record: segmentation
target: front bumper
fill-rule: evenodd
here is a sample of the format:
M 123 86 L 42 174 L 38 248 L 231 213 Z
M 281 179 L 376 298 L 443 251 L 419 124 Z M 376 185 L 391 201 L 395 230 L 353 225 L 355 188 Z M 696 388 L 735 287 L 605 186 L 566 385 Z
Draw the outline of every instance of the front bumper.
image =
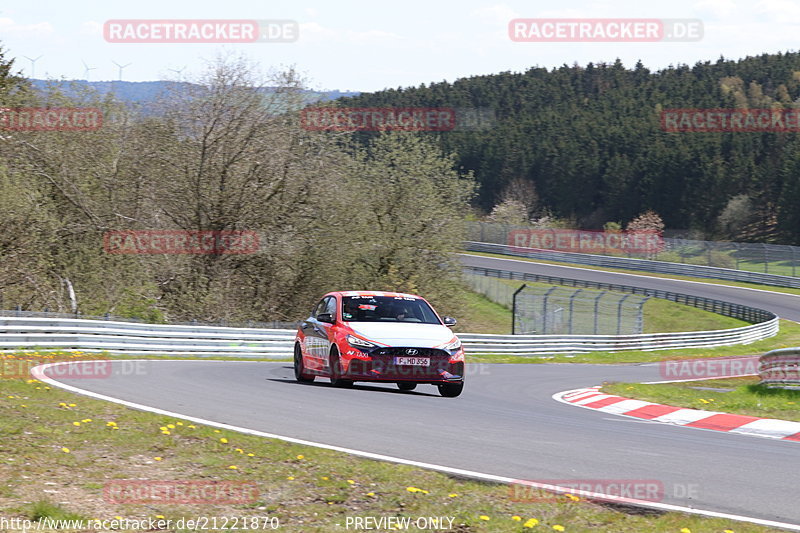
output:
M 461 382 L 464 378 L 464 362 L 450 362 L 451 354 L 445 350 L 418 348 L 416 356 L 429 358 L 430 362 L 429 366 L 405 365 L 395 364 L 395 358 L 405 356 L 407 348 L 394 348 L 378 348 L 368 351 L 362 350 L 362 356 L 352 358 L 346 371 L 346 378 L 356 381 L 383 381 L 396 382 L 400 381 L 413 382 L 444 383 Z

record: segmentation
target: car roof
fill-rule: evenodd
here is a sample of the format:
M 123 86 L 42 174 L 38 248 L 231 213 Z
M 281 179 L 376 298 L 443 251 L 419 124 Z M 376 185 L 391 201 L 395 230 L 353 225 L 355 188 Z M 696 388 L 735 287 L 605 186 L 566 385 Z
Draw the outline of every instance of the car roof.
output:
M 337 294 L 341 296 L 374 296 L 397 297 L 402 297 L 420 299 L 425 299 L 420 296 L 408 293 L 403 293 L 384 291 L 335 291 L 328 294 Z

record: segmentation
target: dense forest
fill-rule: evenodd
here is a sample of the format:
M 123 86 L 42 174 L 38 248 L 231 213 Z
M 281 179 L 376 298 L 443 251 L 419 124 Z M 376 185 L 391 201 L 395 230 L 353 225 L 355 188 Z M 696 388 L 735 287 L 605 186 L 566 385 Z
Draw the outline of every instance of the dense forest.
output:
M 661 129 L 661 110 L 680 108 L 791 108 L 800 106 L 800 53 L 786 53 L 678 66 L 652 72 L 640 63 L 630 70 L 620 63 L 565 66 L 550 70 L 534 67 L 521 74 L 509 72 L 371 93 L 337 101 L 342 106 L 419 106 L 490 109 L 497 121 L 491 127 L 470 131 L 428 132 L 446 152 L 455 153 L 461 168 L 474 171 L 479 187 L 476 203 L 486 213 L 500 202 L 520 199 L 533 219 L 546 214 L 585 229 L 601 228 L 607 222 L 623 223 L 650 209 L 661 215 L 667 228 L 693 230 L 694 237 L 800 244 L 800 148 L 798 133 L 752 132 L 667 132 Z

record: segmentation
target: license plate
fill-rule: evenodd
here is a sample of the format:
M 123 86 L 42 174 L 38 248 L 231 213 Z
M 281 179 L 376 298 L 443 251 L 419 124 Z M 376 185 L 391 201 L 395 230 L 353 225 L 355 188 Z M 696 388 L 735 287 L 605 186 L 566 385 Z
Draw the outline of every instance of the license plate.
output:
M 394 357 L 394 365 L 411 366 L 430 366 L 430 357 Z

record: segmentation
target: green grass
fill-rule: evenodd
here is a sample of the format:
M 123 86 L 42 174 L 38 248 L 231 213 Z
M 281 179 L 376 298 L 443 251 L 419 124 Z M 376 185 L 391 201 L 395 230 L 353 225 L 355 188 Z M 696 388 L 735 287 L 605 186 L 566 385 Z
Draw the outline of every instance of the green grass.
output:
M 747 326 L 747 322 L 671 301 L 651 297 L 645 302 L 643 310 L 643 333 L 695 331 L 726 329 Z M 457 332 L 505 334 L 511 334 L 511 310 L 500 304 L 493 302 L 486 297 L 475 292 L 467 291 L 468 314 L 459 321 Z M 517 290 L 523 283 L 519 281 L 490 278 L 495 282 L 507 287 L 511 290 Z M 530 287 L 550 288 L 552 284 L 525 282 Z M 583 288 L 584 294 L 597 294 L 601 292 Z
M 492 301 L 480 294 L 466 290 L 466 304 L 467 314 L 459 319 L 454 331 L 458 332 L 481 333 L 509 334 L 511 329 L 512 314 L 509 309 Z
M 712 348 L 677 349 L 671 350 L 644 351 L 596 352 L 584 354 L 541 356 L 520 356 L 493 354 L 477 354 L 467 353 L 467 362 L 508 363 L 575 363 L 614 364 L 648 362 L 655 362 L 670 359 L 687 359 L 761 354 L 774 349 L 796 346 L 800 346 L 800 324 L 791 321 L 781 320 L 779 333 L 773 337 L 752 343 Z
M 675 406 L 754 416 L 796 421 L 800 422 L 800 391 L 768 388 L 759 384 L 759 377 L 726 378 L 689 382 L 657 384 L 615 383 L 603 384 L 602 392 L 636 399 Z M 696 387 L 709 387 L 729 390 L 725 392 L 699 389 Z
M 667 300 L 656 298 L 650 298 L 644 305 L 643 315 L 644 333 L 695 331 L 730 329 L 749 325 L 748 322 Z
M 677 513 L 645 512 L 556 497 L 554 501 L 527 503 L 511 501 L 509 487 L 460 479 L 413 467 L 363 459 L 337 452 L 221 430 L 75 395 L 32 380 L 0 380 L 0 515 L 6 518 L 77 517 L 107 520 L 118 516 L 137 520 L 162 517 L 173 520 L 183 518 L 239 516 L 279 518 L 283 531 L 328 532 L 343 527 L 347 516 L 402 517 L 441 516 L 454 518 L 453 531 L 474 533 L 531 531 L 523 525 L 532 518 L 539 522 L 533 531 L 553 531 L 553 526 L 562 525 L 567 532 L 637 532 L 676 533 L 685 527 L 694 532 L 720 532 L 728 528 L 738 533 L 765 532 L 768 528 L 720 519 L 709 519 Z M 259 490 L 254 502 L 235 504 L 112 503 L 103 497 L 103 488 L 110 480 L 221 480 L 254 482 Z

